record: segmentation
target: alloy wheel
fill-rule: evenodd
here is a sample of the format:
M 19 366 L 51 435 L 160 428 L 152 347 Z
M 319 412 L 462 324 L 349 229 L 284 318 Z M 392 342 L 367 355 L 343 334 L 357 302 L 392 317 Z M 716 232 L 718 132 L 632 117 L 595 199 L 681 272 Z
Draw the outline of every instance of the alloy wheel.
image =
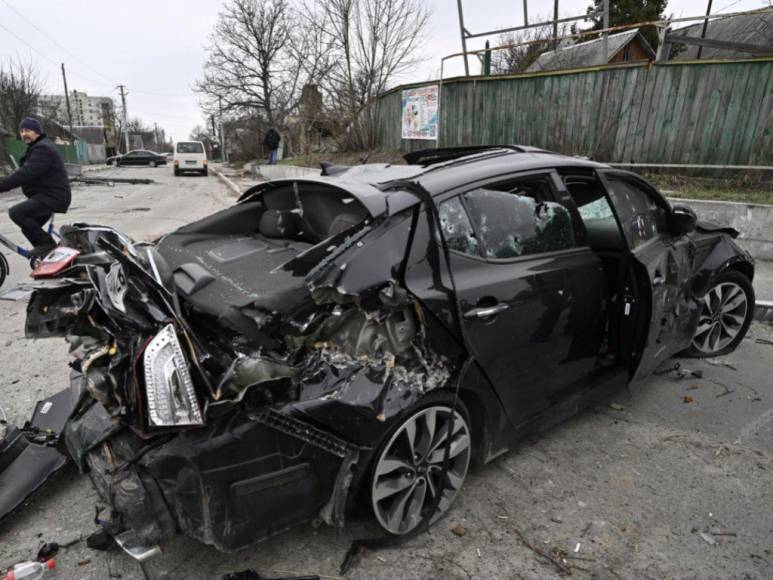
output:
M 398 535 L 407 533 L 420 524 L 439 493 L 438 509 L 432 519 L 433 522 L 446 512 L 459 491 L 467 473 L 471 451 L 470 428 L 460 412 L 455 411 L 448 464 L 447 481 L 443 471 L 444 457 L 451 420 L 451 409 L 446 406 L 432 406 L 421 410 L 411 416 L 400 425 L 383 449 L 374 468 L 371 495 L 374 512 L 379 524 L 390 533 Z
M 741 286 L 733 282 L 723 282 L 716 285 L 708 291 L 702 302 L 702 308 L 697 329 L 693 339 L 693 346 L 702 353 L 707 354 L 719 352 L 734 340 L 744 326 L 749 306 L 747 294 Z

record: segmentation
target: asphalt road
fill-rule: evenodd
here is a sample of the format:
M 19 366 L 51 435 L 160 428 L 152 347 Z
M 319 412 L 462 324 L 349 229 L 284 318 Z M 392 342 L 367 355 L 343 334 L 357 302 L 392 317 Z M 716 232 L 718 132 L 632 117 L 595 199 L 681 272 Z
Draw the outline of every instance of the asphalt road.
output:
M 564 554 L 573 579 L 773 579 L 773 344 L 773 328 L 755 323 L 738 351 L 718 361 L 682 360 L 683 367 L 703 371 L 703 378 L 678 379 L 664 374 L 615 396 L 536 439 L 525 442 L 488 466 L 474 468 L 454 509 L 427 534 L 396 548 L 365 553 L 348 577 L 355 579 L 545 579 L 561 577 L 558 567 L 536 552 Z M 344 530 L 303 526 L 236 554 L 223 554 L 185 538 L 177 538 L 147 567 L 151 578 L 210 579 L 250 567 L 267 576 L 312 573 L 334 577 L 352 539 L 379 535 L 367 514 L 354 518 Z M 66 220 L 113 225 L 136 238 L 150 239 L 234 201 L 225 187 L 215 177 L 173 177 L 170 168 L 110 170 L 111 175 L 153 177 L 155 185 L 80 186 L 75 190 L 73 207 Z M 92 533 L 96 497 L 88 478 L 68 468 L 0 526 L 0 569 L 34 555 L 42 541 L 66 543 Z M 23 337 L 24 303 L 0 301 L 0 401 L 12 422 L 21 423 L 30 413 L 35 401 L 64 387 L 68 357 L 63 340 L 28 341 Z M 120 552 L 96 552 L 80 541 L 59 553 L 58 577 L 70 579 L 144 578 L 139 566 Z M 26 264 L 10 255 L 13 271 L 4 289 L 26 276 Z M 18 197 L 0 196 L 1 216 Z M 4 220 L 0 230 L 17 238 L 10 221 Z M 450 530 L 459 524 L 465 529 L 460 537 Z

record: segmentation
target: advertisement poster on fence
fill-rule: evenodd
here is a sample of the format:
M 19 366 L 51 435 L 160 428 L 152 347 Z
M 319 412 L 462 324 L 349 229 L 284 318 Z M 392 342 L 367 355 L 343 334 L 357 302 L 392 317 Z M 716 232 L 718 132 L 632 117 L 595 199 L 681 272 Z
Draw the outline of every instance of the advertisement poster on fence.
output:
M 402 128 L 401 135 L 403 139 L 413 139 L 438 140 L 438 89 L 437 85 L 425 87 L 402 90 Z

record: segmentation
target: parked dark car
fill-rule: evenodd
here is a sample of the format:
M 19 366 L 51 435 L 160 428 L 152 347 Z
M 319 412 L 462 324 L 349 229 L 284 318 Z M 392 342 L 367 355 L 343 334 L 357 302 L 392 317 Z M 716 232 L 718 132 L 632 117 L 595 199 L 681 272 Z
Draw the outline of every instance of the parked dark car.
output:
M 484 463 L 505 452 L 519 437 L 543 430 L 629 383 L 642 380 L 672 354 L 715 356 L 734 350 L 746 333 L 754 305 L 752 258 L 735 244 L 736 230 L 698 222 L 689 207 L 673 206 L 649 183 L 633 173 L 528 147 L 485 147 L 416 152 L 406 155 L 407 165 L 324 166 L 324 176 L 270 181 L 249 189 L 234 206 L 166 235 L 155 244 L 136 243 L 110 228 L 82 225 L 63 228 L 63 246 L 36 271 L 25 330 L 30 337 L 66 336 L 75 358 L 69 401 L 76 401 L 59 443 L 114 509 L 115 529 L 128 528 L 140 546 L 154 546 L 181 532 L 223 550 L 233 550 L 317 517 L 338 526 L 361 497 L 386 533 L 403 535 L 445 514 L 463 484 L 471 459 Z
M 143 150 L 134 150 L 122 155 L 116 156 L 107 160 L 107 164 L 114 164 L 117 166 L 147 166 L 154 167 L 167 164 L 167 159 L 163 154 L 159 154 L 151 151 Z

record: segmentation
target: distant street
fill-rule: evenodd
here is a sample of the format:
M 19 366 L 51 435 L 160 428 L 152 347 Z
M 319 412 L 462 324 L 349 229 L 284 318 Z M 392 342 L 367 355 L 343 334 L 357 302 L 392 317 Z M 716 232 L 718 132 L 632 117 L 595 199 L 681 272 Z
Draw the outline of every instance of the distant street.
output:
M 534 547 L 546 553 L 557 550 L 573 568 L 572 579 L 773 578 L 773 532 L 770 509 L 773 504 L 773 382 L 770 376 L 773 328 L 755 323 L 738 351 L 718 361 L 681 360 L 683 367 L 704 372 L 702 378 L 677 379 L 673 373 L 655 377 L 558 427 L 538 439 L 529 440 L 487 466 L 473 469 L 453 510 L 428 533 L 393 549 L 366 553 L 347 577 L 358 580 L 439 579 L 560 579 L 556 566 L 524 545 L 519 533 Z M 0 568 L 34 557 L 42 542 L 65 543 L 80 536 L 85 540 L 61 551 L 57 558 L 58 578 L 142 580 L 141 568 L 120 551 L 100 552 L 86 548 L 85 538 L 94 531 L 94 506 L 98 500 L 88 477 L 69 467 L 0 526 Z M 312 573 L 334 578 L 352 539 L 381 535 L 366 509 L 342 530 L 305 525 L 241 552 L 226 555 L 181 536 L 165 547 L 164 554 L 147 565 L 151 579 L 212 579 L 250 567 L 269 577 Z M 114 226 L 139 239 L 150 239 L 235 202 L 235 196 L 215 177 L 173 177 L 170 166 L 151 169 L 113 169 L 100 175 L 150 177 L 158 182 L 152 185 L 77 186 L 72 211 L 57 224 L 80 221 Z M 20 424 L 31 412 L 36 401 L 66 387 L 68 354 L 64 340 L 31 341 L 24 338 L 25 302 L 0 301 L 0 343 L 3 347 L 0 400 L 12 423 Z M 5 214 L 18 196 L 0 196 L 0 231 L 22 241 Z M 27 264 L 6 252 L 13 271 L 4 291 L 27 276 Z

